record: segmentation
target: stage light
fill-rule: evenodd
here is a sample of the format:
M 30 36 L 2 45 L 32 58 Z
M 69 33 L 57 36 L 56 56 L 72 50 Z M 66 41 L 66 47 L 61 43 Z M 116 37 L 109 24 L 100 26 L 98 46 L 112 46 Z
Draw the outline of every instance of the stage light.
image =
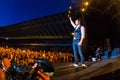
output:
M 85 2 L 85 6 L 88 6 L 89 4 L 89 2 Z
M 5 40 L 8 40 L 10 38 L 6 37 Z
M 85 12 L 85 8 L 82 8 L 81 11 L 84 12 Z
M 74 32 L 72 32 L 71 35 L 74 35 Z
M 71 5 L 69 8 L 70 9 L 72 9 Z

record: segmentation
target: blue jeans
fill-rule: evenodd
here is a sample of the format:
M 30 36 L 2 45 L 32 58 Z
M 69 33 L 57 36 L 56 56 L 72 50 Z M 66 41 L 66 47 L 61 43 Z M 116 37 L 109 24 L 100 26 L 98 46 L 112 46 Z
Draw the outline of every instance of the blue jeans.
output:
M 84 58 L 82 52 L 82 48 L 79 44 L 78 46 L 79 40 L 75 40 L 74 39 L 73 43 L 72 47 L 73 45 L 74 58 L 74 63 L 77 64 L 78 64 L 78 54 L 76 53 L 79 53 L 80 59 L 82 64 L 84 64 Z

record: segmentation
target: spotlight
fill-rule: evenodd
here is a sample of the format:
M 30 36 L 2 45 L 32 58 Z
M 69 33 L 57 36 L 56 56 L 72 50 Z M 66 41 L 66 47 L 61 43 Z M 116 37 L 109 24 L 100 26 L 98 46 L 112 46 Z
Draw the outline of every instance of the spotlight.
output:
M 85 6 L 88 6 L 89 4 L 89 2 L 85 2 Z
M 85 8 L 82 8 L 81 11 L 84 12 L 85 12 Z

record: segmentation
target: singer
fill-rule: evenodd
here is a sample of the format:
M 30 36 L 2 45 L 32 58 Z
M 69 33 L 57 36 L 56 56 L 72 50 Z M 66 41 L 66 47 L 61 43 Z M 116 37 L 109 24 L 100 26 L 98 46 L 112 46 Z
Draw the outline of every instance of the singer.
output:
M 84 64 L 84 58 L 82 53 L 82 49 L 83 41 L 85 37 L 85 27 L 80 24 L 81 20 L 80 22 L 80 19 L 76 19 L 74 24 L 74 22 L 73 22 L 71 17 L 68 15 L 69 19 L 71 23 L 74 28 L 74 32 L 73 41 L 73 45 L 74 59 L 74 65 L 72 66 L 78 67 L 79 65 L 78 64 L 78 60 L 77 51 L 79 53 L 81 62 L 82 65 L 80 65 L 84 68 L 88 67 Z

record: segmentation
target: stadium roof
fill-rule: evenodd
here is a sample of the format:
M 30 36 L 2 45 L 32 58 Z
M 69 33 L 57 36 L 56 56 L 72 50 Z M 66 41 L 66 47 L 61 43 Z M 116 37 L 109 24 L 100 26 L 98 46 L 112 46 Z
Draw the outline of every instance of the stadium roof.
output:
M 94 39 L 94 38 L 103 39 L 105 37 L 111 37 L 113 39 L 117 40 L 120 33 L 120 8 L 120 0 L 87 0 L 91 2 L 90 3 L 84 15 L 84 17 L 86 20 L 87 31 L 88 33 L 88 37 Z M 60 38 L 64 37 L 71 36 L 71 33 L 73 28 L 68 26 L 70 26 L 70 23 L 68 21 L 67 15 L 65 11 L 68 10 L 68 8 L 70 4 L 69 0 L 65 0 L 67 7 L 66 6 L 63 12 L 61 12 L 61 11 L 55 14 L 50 15 L 46 17 L 45 16 L 41 18 L 37 17 L 37 19 L 34 19 L 19 23 L 20 24 L 16 24 L 4 27 L 0 29 L 0 33 L 1 38 L 3 36 L 7 37 L 8 36 L 12 37 L 24 36 L 24 37 L 27 36 L 46 36 L 50 38 L 52 37 L 56 38 L 56 36 Z M 57 1 L 55 4 L 59 3 L 58 2 L 58 0 Z M 44 9 L 43 11 L 48 11 Z M 86 0 L 81 0 L 84 1 L 88 1 Z M 56 10 L 58 9 L 60 8 L 56 8 Z M 23 17 L 27 17 L 27 14 L 26 16 Z M 13 19 L 15 18 L 10 18 Z M 81 5 L 80 7 L 82 7 Z M 116 36 L 118 37 L 115 37 Z

